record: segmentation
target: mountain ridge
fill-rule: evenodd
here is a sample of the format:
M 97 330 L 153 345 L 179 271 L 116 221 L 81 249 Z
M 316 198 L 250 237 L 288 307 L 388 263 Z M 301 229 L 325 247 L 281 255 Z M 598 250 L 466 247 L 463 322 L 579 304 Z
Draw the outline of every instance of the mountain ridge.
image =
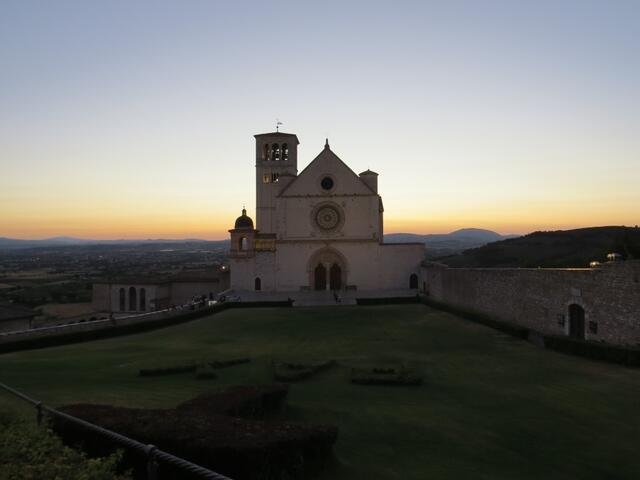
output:
M 502 240 L 466 250 L 458 254 L 444 256 L 434 259 L 452 267 L 493 267 L 556 268 L 587 267 L 591 261 L 605 262 L 608 253 L 619 253 L 624 258 L 640 258 L 640 231 L 639 227 L 613 226 L 601 226 L 567 230 L 537 231 L 520 237 Z
M 437 249 L 458 251 L 482 245 L 492 241 L 515 237 L 511 235 L 502 235 L 494 231 L 477 228 L 464 228 L 445 234 L 425 234 L 403 233 L 391 233 L 383 236 L 386 243 L 422 242 Z M 116 239 L 106 240 L 90 239 L 67 236 L 56 236 L 43 239 L 17 239 L 5 237 L 0 237 L 0 249 L 10 249 L 44 247 L 55 247 L 97 245 L 115 245 L 159 243 L 221 243 L 228 242 L 228 239 L 220 240 L 207 240 L 194 238 L 184 239 Z

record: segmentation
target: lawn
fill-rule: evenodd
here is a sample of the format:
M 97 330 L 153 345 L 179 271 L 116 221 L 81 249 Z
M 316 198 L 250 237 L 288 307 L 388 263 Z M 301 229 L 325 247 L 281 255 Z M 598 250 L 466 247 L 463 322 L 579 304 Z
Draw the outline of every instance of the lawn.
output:
M 321 479 L 512 479 L 516 478 L 619 479 L 640 478 L 640 370 L 590 361 L 546 351 L 456 316 L 420 305 L 304 308 L 296 309 L 234 309 L 184 324 L 147 333 L 75 345 L 0 355 L 0 380 L 53 405 L 81 402 L 109 403 L 135 407 L 171 407 L 206 390 L 219 390 L 233 384 L 270 383 L 270 360 L 314 361 L 335 359 L 340 365 L 291 387 L 286 415 L 288 419 L 339 425 L 336 462 Z M 402 363 L 418 369 L 425 376 L 423 385 L 416 387 L 351 385 L 348 368 Z M 219 371 L 218 380 L 198 381 L 191 375 L 139 378 L 138 369 L 184 363 L 192 359 L 221 359 L 250 356 L 254 361 Z M 15 409 L 24 412 L 8 395 L 0 392 L 0 409 Z

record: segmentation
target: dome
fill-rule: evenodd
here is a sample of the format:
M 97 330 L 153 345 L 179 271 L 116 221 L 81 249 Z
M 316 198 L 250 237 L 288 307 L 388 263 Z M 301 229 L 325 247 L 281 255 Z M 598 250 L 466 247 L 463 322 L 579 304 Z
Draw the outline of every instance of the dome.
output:
M 248 216 L 246 214 L 246 209 L 243 208 L 242 213 L 242 215 L 237 218 L 235 222 L 235 229 L 253 229 L 254 227 L 252 219 Z

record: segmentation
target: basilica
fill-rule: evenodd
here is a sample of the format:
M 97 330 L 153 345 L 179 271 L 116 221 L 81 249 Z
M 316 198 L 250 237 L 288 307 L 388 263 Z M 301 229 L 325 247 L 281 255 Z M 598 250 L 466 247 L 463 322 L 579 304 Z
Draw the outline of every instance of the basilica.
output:
M 237 292 L 292 292 L 317 291 L 378 293 L 382 296 L 391 291 L 417 292 L 420 266 L 424 256 L 424 243 L 385 244 L 383 240 L 383 203 L 378 191 L 378 173 L 368 170 L 357 175 L 331 150 L 327 139 L 323 150 L 302 171 L 298 172 L 297 148 L 299 141 L 295 134 L 274 132 L 255 135 L 256 150 L 256 212 L 255 225 L 244 209 L 231 230 L 230 269 L 230 288 Z

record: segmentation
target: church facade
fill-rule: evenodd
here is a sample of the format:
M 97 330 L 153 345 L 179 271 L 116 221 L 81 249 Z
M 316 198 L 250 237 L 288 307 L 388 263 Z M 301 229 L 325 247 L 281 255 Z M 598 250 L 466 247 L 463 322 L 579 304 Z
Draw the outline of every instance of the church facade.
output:
M 417 290 L 421 263 L 424 257 L 424 243 L 385 244 L 383 240 L 383 203 L 378 191 L 378 174 L 369 170 L 357 175 L 330 149 L 328 142 L 318 156 L 298 174 L 297 135 L 278 132 L 256 135 L 256 223 L 243 211 L 231 230 L 230 265 L 231 269 L 230 288 L 235 291 L 291 292 L 310 291 L 380 291 Z

